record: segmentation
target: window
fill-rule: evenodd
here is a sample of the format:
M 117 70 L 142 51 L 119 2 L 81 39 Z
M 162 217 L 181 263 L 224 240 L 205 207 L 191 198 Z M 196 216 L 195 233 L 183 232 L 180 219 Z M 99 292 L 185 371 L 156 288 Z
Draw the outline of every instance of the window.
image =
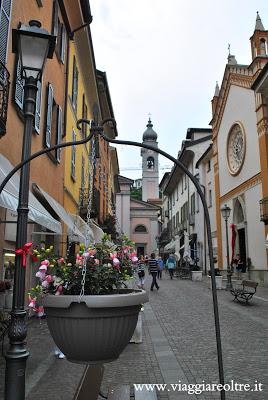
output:
M 176 224 L 176 220 L 174 215 L 172 218 L 172 227 L 173 233 L 175 230 Z
M 63 135 L 62 134 L 62 110 L 60 106 L 58 104 L 57 109 L 57 129 L 56 144 L 60 144 Z M 61 158 L 61 149 L 57 149 L 56 152 L 56 158 L 57 162 L 60 162 Z
M 179 185 L 177 185 L 176 190 L 176 201 L 178 201 L 179 197 Z
M 135 232 L 138 233 L 147 233 L 147 230 L 145 226 L 143 225 L 137 225 L 135 228 Z
M 152 157 L 148 157 L 147 162 L 147 168 L 150 169 L 154 169 L 154 158 Z
M 76 148 L 73 144 L 71 151 L 71 176 L 75 181 L 76 164 Z M 76 134 L 74 130 L 72 132 L 72 141 L 76 141 Z
M 82 117 L 83 119 L 87 119 L 88 117 L 88 110 L 85 99 L 85 94 L 83 94 L 82 103 Z M 82 131 L 81 131 L 84 138 L 87 136 L 87 125 L 88 124 L 84 123 L 82 125 Z
M 83 188 L 84 190 L 85 184 L 85 159 L 83 155 L 82 154 L 81 165 L 81 188 Z
M 187 176 L 185 173 L 184 178 L 185 178 L 184 187 L 185 191 L 187 188 Z
M 212 205 L 212 191 L 213 190 L 209 189 L 208 194 L 208 206 L 211 207 Z
M 60 106 L 56 104 L 53 95 L 53 87 L 49 82 L 47 92 L 47 110 L 46 117 L 45 140 L 45 147 L 51 147 L 60 143 L 62 138 L 62 110 Z M 57 149 L 54 156 L 57 162 L 60 162 L 61 156 L 61 149 Z M 49 155 L 54 157 L 51 154 Z
M 207 163 L 207 172 L 210 172 L 211 170 L 211 161 L 210 159 Z
M 179 215 L 180 217 L 179 211 L 177 211 L 176 216 L 176 226 L 178 227 L 180 222 Z
M 17 62 L 16 75 L 16 82 L 14 94 L 14 100 L 16 104 L 21 111 L 23 111 L 24 93 L 24 85 L 25 81 L 22 77 L 21 62 L 19 58 L 18 58 Z M 36 107 L 35 112 L 34 128 L 37 134 L 41 133 L 40 132 L 41 113 L 42 91 L 42 83 L 41 81 L 37 81 Z
M 191 215 L 194 215 L 195 213 L 195 194 L 194 192 L 191 196 L 191 200 L 190 198 L 191 204 Z
M 175 203 L 175 192 L 173 192 L 172 195 L 172 204 L 174 207 Z
M 183 179 L 182 177 L 181 184 L 181 193 L 182 195 L 184 191 L 183 188 Z
M 196 192 L 196 212 L 198 213 L 199 212 L 199 208 L 200 198 L 199 194 Z
M 0 62 L 2 62 L 5 66 L 7 59 L 8 41 L 10 20 L 11 16 L 12 0 L 2 0 L 0 3 Z
M 78 89 L 78 68 L 77 70 L 76 60 L 74 56 L 73 61 L 73 71 L 72 88 L 72 103 L 75 113 L 77 113 L 77 107 Z

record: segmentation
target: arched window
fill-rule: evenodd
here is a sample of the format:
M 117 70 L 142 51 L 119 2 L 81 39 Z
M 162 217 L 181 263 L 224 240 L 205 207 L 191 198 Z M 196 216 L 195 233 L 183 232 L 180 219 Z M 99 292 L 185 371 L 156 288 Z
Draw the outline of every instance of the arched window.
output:
M 154 158 L 150 156 L 149 158 L 148 156 L 147 163 L 147 168 L 150 169 L 154 169 Z
M 261 38 L 260 41 L 261 42 L 260 45 L 261 55 L 267 55 L 267 44 L 265 39 L 263 38 Z
M 137 225 L 135 228 L 135 233 L 147 233 L 147 230 L 145 226 L 140 224 L 141 225 Z

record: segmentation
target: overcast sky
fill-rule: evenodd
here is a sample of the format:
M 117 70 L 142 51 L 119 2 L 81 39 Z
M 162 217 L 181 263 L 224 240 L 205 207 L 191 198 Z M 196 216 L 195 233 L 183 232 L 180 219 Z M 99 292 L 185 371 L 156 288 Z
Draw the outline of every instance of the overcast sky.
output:
M 228 42 L 231 46 L 231 53 L 235 55 L 238 63 L 247 64 L 251 63 L 250 38 L 254 31 L 257 10 L 260 15 L 265 28 L 268 29 L 268 0 L 262 0 L 137 0 L 90 0 L 93 21 L 91 25 L 97 68 L 106 71 L 116 120 L 118 125 L 119 138 L 140 141 L 148 120 L 148 113 L 152 114 L 151 118 L 156 132 L 160 148 L 176 156 L 189 127 L 208 127 L 211 119 L 211 100 L 213 96 L 216 82 L 221 83 L 228 54 Z M 117 146 L 118 150 L 121 175 L 133 178 L 141 177 L 141 170 L 130 171 L 125 168 L 141 168 L 140 151 L 136 148 Z M 160 158 L 160 167 L 166 167 L 170 161 Z M 161 168 L 160 175 L 166 172 Z

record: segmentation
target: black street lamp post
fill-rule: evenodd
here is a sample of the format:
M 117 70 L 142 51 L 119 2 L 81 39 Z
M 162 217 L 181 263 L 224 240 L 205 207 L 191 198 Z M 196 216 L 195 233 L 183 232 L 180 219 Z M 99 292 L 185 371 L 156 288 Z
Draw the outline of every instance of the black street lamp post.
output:
M 25 255 L 23 248 L 27 241 L 28 204 L 29 192 L 30 164 L 26 163 L 21 169 L 18 205 L 17 213 L 18 215 L 17 223 L 16 248 L 20 254 L 16 254 L 15 263 L 15 272 L 13 294 L 13 301 L 11 315 L 11 321 L 8 332 L 10 345 L 8 350 L 5 355 L 6 361 L 5 388 L 5 400 L 23 400 L 25 397 L 25 377 L 26 361 L 29 355 L 25 345 L 25 340 L 27 333 L 25 317 L 27 312 L 24 309 L 25 285 L 25 265 L 22 263 Z M 52 58 L 55 44 L 55 40 L 53 36 L 49 35 L 47 31 L 41 28 L 40 22 L 36 21 L 30 21 L 29 26 L 21 25 L 18 30 L 13 30 L 13 52 L 17 53 L 21 63 L 22 77 L 25 81 L 24 88 L 24 130 L 22 152 L 22 162 L 31 156 L 31 140 L 35 110 L 37 87 L 37 81 L 41 79 L 44 66 L 47 58 Z
M 229 248 L 228 226 L 228 220 L 230 216 L 231 211 L 230 207 L 229 207 L 225 204 L 223 208 L 221 208 L 222 217 L 223 217 L 225 221 L 226 235 L 226 245 L 227 265 L 227 277 L 226 290 L 228 290 L 232 289 L 232 282 L 231 278 L 232 274 L 230 263 Z

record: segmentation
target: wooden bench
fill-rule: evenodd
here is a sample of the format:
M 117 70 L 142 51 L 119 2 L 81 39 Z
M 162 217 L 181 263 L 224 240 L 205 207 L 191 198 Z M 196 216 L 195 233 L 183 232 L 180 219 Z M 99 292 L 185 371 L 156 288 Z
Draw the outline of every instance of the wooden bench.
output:
M 234 297 L 233 301 L 235 300 L 240 301 L 240 299 L 245 300 L 247 305 L 256 292 L 256 291 L 258 284 L 258 283 L 253 281 L 247 280 L 243 280 L 241 284 L 242 288 L 234 288 L 230 290 L 231 293 Z

